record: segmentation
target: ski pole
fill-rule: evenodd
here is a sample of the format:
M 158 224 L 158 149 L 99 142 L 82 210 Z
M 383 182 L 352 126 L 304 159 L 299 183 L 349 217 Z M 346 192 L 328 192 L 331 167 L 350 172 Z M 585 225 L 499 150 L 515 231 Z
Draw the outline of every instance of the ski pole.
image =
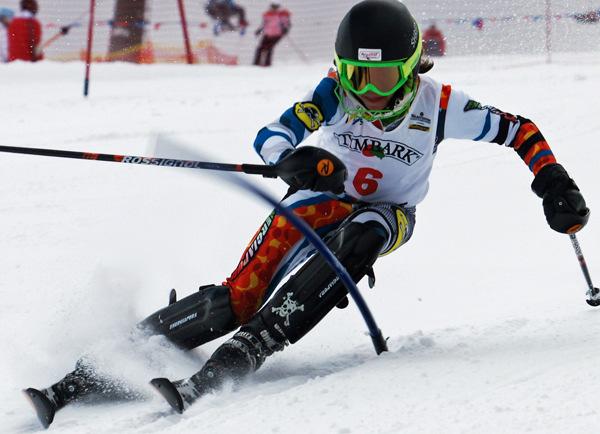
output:
M 42 51 L 59 39 L 63 36 L 67 35 L 71 28 L 81 25 L 80 21 L 87 15 L 88 11 L 83 12 L 77 19 L 70 23 L 65 26 L 62 26 L 59 31 L 42 44 L 39 50 Z
M 132 164 L 162 166 L 183 168 L 216 170 L 221 171 L 240 172 L 248 174 L 255 174 L 270 178 L 276 178 L 278 175 L 275 167 L 267 165 L 245 164 L 231 164 L 166 158 L 120 155 L 48 149 L 5 146 L 0 145 L 0 152 L 44 156 L 77 159 L 103 161 Z
M 586 280 L 588 287 L 587 295 L 588 297 L 586 301 L 589 305 L 594 306 L 600 306 L 600 291 L 598 288 L 594 287 L 591 278 L 587 265 L 580 246 L 575 234 L 569 234 L 570 238 L 572 244 L 579 262 L 582 271 Z
M 55 34 L 50 38 L 42 44 L 38 51 L 42 51 L 52 44 L 57 40 L 63 36 L 67 35 L 69 31 L 73 25 L 68 25 L 70 26 L 66 26 L 62 27 L 60 31 Z

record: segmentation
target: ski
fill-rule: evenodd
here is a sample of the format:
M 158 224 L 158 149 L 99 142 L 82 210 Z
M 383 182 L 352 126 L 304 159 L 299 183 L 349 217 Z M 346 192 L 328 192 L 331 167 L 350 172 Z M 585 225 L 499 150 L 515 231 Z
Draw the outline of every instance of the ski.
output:
M 56 407 L 44 393 L 34 388 L 26 388 L 23 392 L 33 407 L 42 426 L 47 429 L 53 421 L 56 411 Z

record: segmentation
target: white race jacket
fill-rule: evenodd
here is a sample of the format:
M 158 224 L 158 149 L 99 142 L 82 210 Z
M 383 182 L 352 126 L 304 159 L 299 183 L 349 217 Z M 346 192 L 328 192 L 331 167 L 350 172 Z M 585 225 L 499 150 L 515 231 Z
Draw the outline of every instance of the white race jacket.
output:
M 256 150 L 265 162 L 273 164 L 287 151 L 294 148 L 314 131 L 321 129 L 319 145 L 339 157 L 346 165 L 349 174 L 344 188 L 348 196 L 366 202 L 389 202 L 413 207 L 423 200 L 429 188 L 429 179 L 438 145 L 445 138 L 480 140 L 514 147 L 535 174 L 545 165 L 555 161 L 550 149 L 539 131 L 531 121 L 505 113 L 493 107 L 481 105 L 462 92 L 441 84 L 426 76 L 420 76 L 420 84 L 413 104 L 402 122 L 387 132 L 379 122 L 370 122 L 348 116 L 344 111 L 335 93 L 338 85 L 334 77 L 330 75 L 308 94 L 304 101 L 296 103 L 275 122 L 265 127 L 259 132 L 254 144 Z

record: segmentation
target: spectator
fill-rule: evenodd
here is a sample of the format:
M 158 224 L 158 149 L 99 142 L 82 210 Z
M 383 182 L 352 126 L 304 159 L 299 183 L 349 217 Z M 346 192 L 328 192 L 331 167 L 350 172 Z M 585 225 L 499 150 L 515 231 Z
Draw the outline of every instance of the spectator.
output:
M 248 23 L 245 17 L 245 9 L 242 7 L 236 4 L 234 0 L 209 0 L 206 6 L 206 12 L 215 22 L 213 29 L 214 36 L 218 36 L 222 31 L 234 31 L 239 30 L 241 34 L 244 34 Z M 238 17 L 238 24 L 236 26 L 230 21 L 232 17 Z
M 437 27 L 434 23 L 423 33 L 423 45 L 424 51 L 426 55 L 431 56 L 439 57 L 445 55 L 445 38 L 443 34 Z
M 583 13 L 575 14 L 574 17 L 577 22 L 587 24 L 594 24 L 600 22 L 600 9 L 596 11 L 590 11 L 586 13 Z
M 12 10 L 5 8 L 0 8 L 0 63 L 8 62 L 8 42 L 7 31 L 14 14 Z
M 254 64 L 260 66 L 271 66 L 272 54 L 275 46 L 283 36 L 287 34 L 291 27 L 290 14 L 288 10 L 280 8 L 280 3 L 272 2 L 269 9 L 263 15 L 263 21 L 261 27 L 255 32 L 256 36 L 263 35 L 255 54 Z
M 479 17 L 480 18 L 477 18 L 472 21 L 472 25 L 479 31 L 482 31 L 484 28 L 485 23 L 484 19 Z
M 42 36 L 41 24 L 35 17 L 38 11 L 38 5 L 37 0 L 21 0 L 20 5 L 21 11 L 12 21 L 8 30 L 9 61 L 20 60 L 35 62 L 42 59 L 43 55 L 40 49 L 40 44 Z

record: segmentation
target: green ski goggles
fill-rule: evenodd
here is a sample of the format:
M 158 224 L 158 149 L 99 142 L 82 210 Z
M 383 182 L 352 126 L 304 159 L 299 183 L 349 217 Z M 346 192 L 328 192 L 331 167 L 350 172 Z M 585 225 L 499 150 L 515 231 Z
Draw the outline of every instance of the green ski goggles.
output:
M 362 61 L 347 59 L 342 59 L 335 55 L 335 61 L 341 85 L 344 89 L 352 92 L 358 95 L 362 95 L 368 92 L 372 92 L 380 96 L 390 96 L 403 86 L 412 75 L 414 70 L 418 67 L 422 51 L 422 41 L 419 36 L 417 47 L 414 53 L 407 59 L 388 61 L 375 62 L 371 61 Z

